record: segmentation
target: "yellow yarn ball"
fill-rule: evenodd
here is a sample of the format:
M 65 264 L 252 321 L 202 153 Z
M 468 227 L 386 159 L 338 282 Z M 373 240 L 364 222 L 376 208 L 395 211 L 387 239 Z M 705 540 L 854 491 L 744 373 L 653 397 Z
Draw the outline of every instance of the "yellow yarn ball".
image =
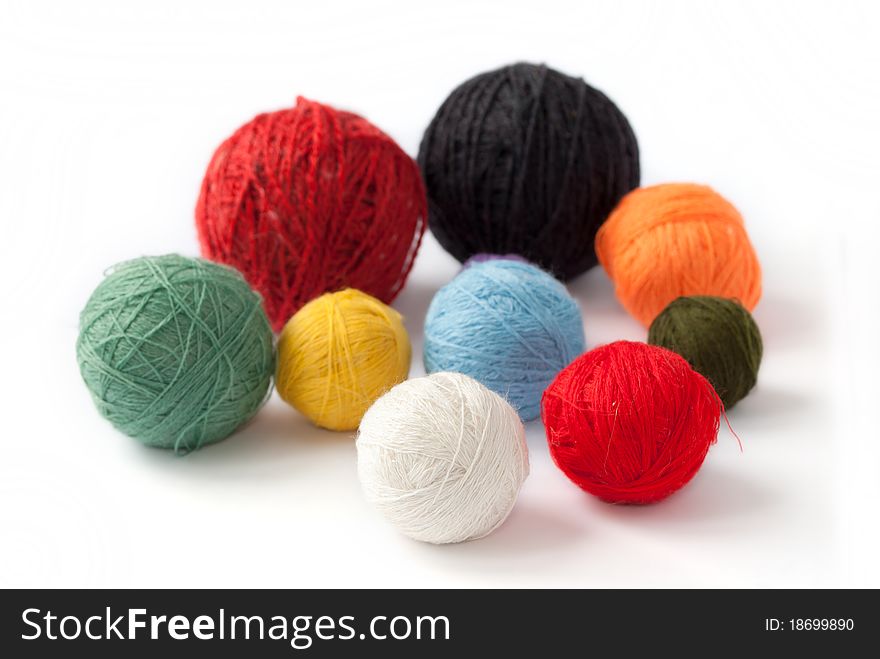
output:
M 351 430 L 357 428 L 363 415 L 373 402 L 392 387 L 406 379 L 411 361 L 411 345 L 400 314 L 380 301 L 355 289 L 346 289 L 338 292 L 325 294 L 302 307 L 287 323 L 280 334 L 277 350 L 276 388 L 281 397 L 317 425 L 331 430 Z

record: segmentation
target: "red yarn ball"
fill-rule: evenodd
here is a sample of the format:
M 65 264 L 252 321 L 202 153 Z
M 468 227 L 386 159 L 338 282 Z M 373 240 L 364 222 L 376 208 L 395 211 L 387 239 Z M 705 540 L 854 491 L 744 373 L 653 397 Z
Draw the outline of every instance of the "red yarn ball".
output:
M 618 341 L 583 354 L 562 371 L 545 391 L 542 402 L 542 414 L 551 454 L 558 467 L 581 488 L 607 502 L 645 504 L 662 500 L 689 482 L 701 465 L 719 430 L 721 403 L 712 386 L 680 356 L 668 350 L 643 343 Z
M 196 210 L 196 223 L 203 256 L 236 267 L 263 297 L 266 312 L 276 332 L 305 303 L 323 293 L 351 287 L 390 303 L 404 284 L 424 233 L 427 210 L 426 197 L 417 164 L 388 136 L 363 118 L 299 97 L 294 108 L 259 115 L 239 129 L 216 150 L 205 176 Z

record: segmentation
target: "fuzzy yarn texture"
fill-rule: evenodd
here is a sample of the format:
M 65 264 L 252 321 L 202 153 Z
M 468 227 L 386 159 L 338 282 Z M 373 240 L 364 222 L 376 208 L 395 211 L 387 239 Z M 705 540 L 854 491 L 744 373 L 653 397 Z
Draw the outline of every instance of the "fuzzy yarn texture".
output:
M 457 87 L 442 104 L 423 136 L 418 157 L 428 192 L 431 230 L 444 248 L 462 263 L 476 253 L 517 253 L 566 281 L 597 264 L 593 242 L 597 229 L 625 193 L 639 185 L 639 154 L 636 138 L 625 116 L 609 98 L 583 81 L 542 65 L 519 63 L 478 75 Z
M 425 193 L 416 163 L 389 137 L 362 117 L 299 97 L 294 108 L 259 115 L 239 129 L 217 149 L 206 172 L 196 210 L 196 222 L 203 256 L 236 267 L 263 297 L 269 319 L 276 332 L 305 303 L 325 292 L 352 286 L 387 303 L 392 301 L 403 286 L 420 244 L 427 217 Z
M 746 396 L 756 383 L 763 350 L 762 338 L 758 327 L 750 313 L 736 301 L 712 296 L 680 297 L 669 304 L 652 323 L 649 329 L 648 342 L 673 351 L 685 358 L 695 370 L 703 375 L 713 384 L 725 407 L 729 409 Z
M 563 284 L 534 265 L 506 259 L 496 259 L 470 265 L 436 293 L 429 306 L 424 329 L 424 365 L 428 373 L 447 371 L 459 372 L 474 378 L 508 400 L 524 420 L 535 419 L 540 413 L 541 394 L 557 373 L 585 349 L 584 331 L 580 309 Z
M 513 408 L 499 396 L 467 376 L 453 373 L 440 373 L 409 380 L 398 385 L 376 401 L 363 417 L 356 442 L 359 478 L 367 500 L 399 531 L 413 539 L 436 544 L 460 542 L 484 537 L 501 525 L 513 508 L 521 486 L 529 471 L 528 451 L 522 423 Z
M 620 341 L 586 352 L 560 373 L 544 394 L 542 414 L 551 455 L 559 468 L 579 487 L 607 502 L 616 503 L 645 504 L 662 500 L 689 482 L 702 464 L 710 446 L 717 439 L 721 404 L 711 385 L 680 356 L 668 350 L 643 343 Z
M 746 231 L 742 217 L 733 205 L 708 186 L 685 183 L 673 183 L 641 188 L 629 193 L 609 217 L 596 236 L 596 251 L 600 261 L 614 283 L 617 297 L 630 314 L 647 327 L 669 303 L 680 296 L 707 295 L 738 299 L 749 311 L 753 310 L 761 297 L 761 268 Z
M 95 290 L 81 313 L 77 357 L 81 374 L 100 413 L 121 431 L 150 446 L 173 449 L 182 454 L 227 437 L 256 413 L 268 396 L 274 364 L 273 335 L 259 298 L 236 270 L 199 259 L 168 255 L 141 258 L 116 265 Z
M 377 398 L 407 377 L 411 360 L 410 342 L 400 314 L 374 297 L 353 289 L 325 294 L 302 307 L 286 324 L 280 335 L 277 348 L 276 389 L 282 398 L 319 426 L 333 430 L 352 430 L 357 428 L 364 413 Z
M 501 254 L 479 253 L 467 259 L 462 265 L 463 269 L 479 263 L 495 260 L 508 260 L 517 261 L 523 263 L 529 263 L 528 260 L 516 254 Z

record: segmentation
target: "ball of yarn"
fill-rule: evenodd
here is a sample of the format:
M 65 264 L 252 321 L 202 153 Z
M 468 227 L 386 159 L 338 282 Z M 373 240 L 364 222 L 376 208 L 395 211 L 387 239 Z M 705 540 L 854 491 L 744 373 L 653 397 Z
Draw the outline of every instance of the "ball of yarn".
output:
M 511 260 L 496 259 L 470 265 L 436 293 L 429 307 L 424 327 L 424 364 L 427 372 L 455 371 L 470 376 L 506 398 L 526 421 L 539 416 L 541 395 L 556 374 L 585 349 L 584 330 L 579 308 L 562 284 L 536 266 Z
M 203 256 L 237 267 L 264 298 L 266 312 L 276 332 L 305 303 L 323 293 L 351 286 L 390 303 L 404 284 L 421 241 L 427 215 L 425 194 L 417 166 L 390 137 L 357 115 L 301 98 L 294 108 L 259 115 L 239 129 L 216 150 L 205 176 L 196 210 L 196 222 Z
M 117 265 L 97 287 L 81 313 L 77 357 L 81 374 L 100 413 L 121 431 L 150 446 L 170 448 L 182 454 L 227 437 L 256 413 L 267 397 L 274 368 L 273 336 L 259 298 L 236 270 L 202 260 L 168 255 L 140 258 Z
M 280 335 L 278 345 L 276 388 L 282 398 L 319 426 L 334 430 L 351 430 L 357 428 L 365 412 L 378 397 L 407 377 L 411 359 L 410 342 L 400 314 L 373 297 L 352 288 L 338 292 L 325 294 L 302 307 L 287 323 Z
M 739 213 L 727 200 L 707 186 L 684 183 L 674 183 L 641 188 L 629 193 L 609 217 L 596 236 L 596 251 L 600 261 L 615 285 L 616 294 L 626 310 L 647 327 L 666 305 L 679 296 L 709 295 L 738 299 L 751 311 L 761 296 L 761 269 Z
M 569 279 L 596 265 L 593 241 L 596 231 L 622 196 L 639 184 L 638 144 L 628 121 L 613 102 L 583 81 L 544 66 L 521 63 L 478 75 L 462 84 L 445 100 L 423 136 L 418 157 L 428 192 L 431 230 L 444 248 L 461 262 L 479 252 L 520 254 L 561 279 Z
M 561 372 L 544 394 L 542 413 L 551 454 L 558 467 L 581 488 L 607 502 L 642 504 L 655 502 L 665 498 L 689 482 L 701 465 L 718 432 L 721 404 L 711 385 L 680 356 L 665 349 L 641 343 L 620 341 L 587 352 Z
M 402 382 L 377 400 L 364 416 L 357 436 L 358 475 L 366 497 L 393 526 L 412 539 L 438 544 L 459 542 L 483 537 L 501 525 L 512 509 L 521 486 L 529 471 L 528 453 L 523 427 L 516 412 L 500 397 L 472 379 L 456 373 L 439 373 Z
M 760 331 L 750 313 L 736 301 L 712 296 L 680 297 L 672 302 L 655 318 L 649 329 L 648 342 L 673 351 L 685 358 L 693 368 L 712 383 L 726 408 L 730 408 L 747 395 L 756 383 L 763 349 Z

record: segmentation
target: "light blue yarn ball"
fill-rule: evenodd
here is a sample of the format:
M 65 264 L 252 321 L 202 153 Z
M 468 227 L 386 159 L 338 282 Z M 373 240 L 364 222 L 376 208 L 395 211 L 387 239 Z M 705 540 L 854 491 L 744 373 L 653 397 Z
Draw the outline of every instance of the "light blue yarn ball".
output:
M 506 398 L 526 422 L 539 416 L 542 393 L 557 374 L 585 349 L 584 332 L 580 310 L 563 285 L 547 273 L 530 264 L 511 260 L 497 259 L 472 264 L 437 292 L 430 305 L 425 322 L 424 363 L 427 373 L 451 371 L 468 375 Z

